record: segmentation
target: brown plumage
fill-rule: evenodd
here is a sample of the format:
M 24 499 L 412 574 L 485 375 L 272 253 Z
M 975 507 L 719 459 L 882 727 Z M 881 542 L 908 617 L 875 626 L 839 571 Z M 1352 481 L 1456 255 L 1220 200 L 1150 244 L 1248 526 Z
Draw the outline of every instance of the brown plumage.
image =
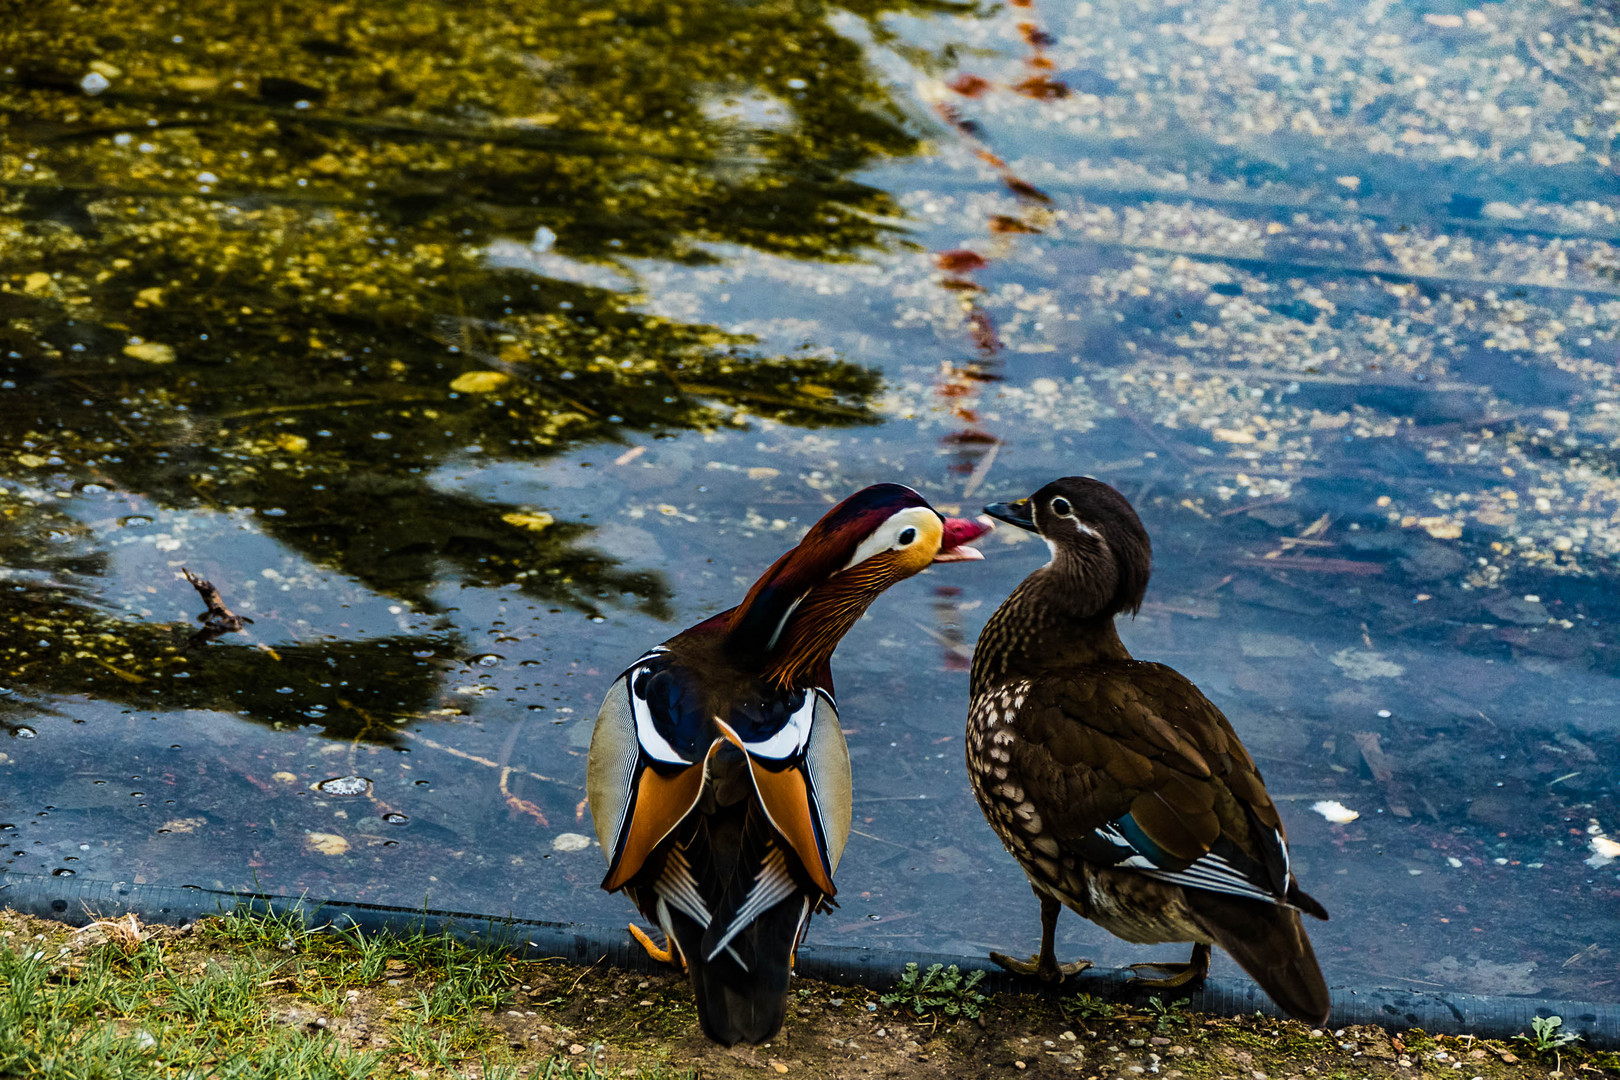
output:
M 1026 579 L 988 621 L 974 653 L 966 744 L 969 774 L 984 815 L 1024 869 L 1043 907 L 1042 952 L 1027 963 L 992 954 L 1004 967 L 1054 980 L 1087 964 L 1058 965 L 1053 950 L 1054 925 L 1062 904 L 1132 943 L 1192 942 L 1195 950 L 1187 965 L 1138 965 L 1168 972 L 1147 985 L 1178 986 L 1207 973 L 1211 944 L 1225 948 L 1287 1013 L 1316 1024 L 1326 1021 L 1330 998 L 1299 914 L 1328 918 L 1323 907 L 1300 889 L 1290 868 L 1285 831 L 1257 768 L 1223 714 L 1187 679 L 1167 666 L 1133 659 L 1115 632 L 1114 615 L 1139 608 L 1151 570 L 1151 544 L 1133 509 L 1116 490 L 1089 477 L 1055 480 L 1028 499 L 985 508 L 993 516 L 1041 535 L 1052 547 L 1052 561 Z

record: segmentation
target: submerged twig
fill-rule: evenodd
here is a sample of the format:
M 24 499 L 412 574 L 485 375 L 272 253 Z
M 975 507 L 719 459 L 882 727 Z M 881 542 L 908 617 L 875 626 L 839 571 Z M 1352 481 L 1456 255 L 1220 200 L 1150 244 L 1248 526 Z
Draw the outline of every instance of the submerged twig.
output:
M 207 607 L 206 611 L 197 616 L 198 621 L 204 624 L 188 641 L 189 645 L 202 644 L 226 633 L 239 631 L 254 621 L 250 618 L 238 615 L 227 607 L 219 590 L 212 583 L 193 574 L 183 566 L 181 571 L 186 580 L 194 587 Z

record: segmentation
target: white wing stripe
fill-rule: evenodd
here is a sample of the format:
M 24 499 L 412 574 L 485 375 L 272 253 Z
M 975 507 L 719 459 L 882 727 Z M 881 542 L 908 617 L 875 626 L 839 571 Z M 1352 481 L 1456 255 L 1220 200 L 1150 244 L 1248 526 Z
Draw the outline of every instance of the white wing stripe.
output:
M 1283 903 L 1282 899 L 1266 890 L 1257 888 L 1241 880 L 1228 877 L 1194 873 L 1190 867 L 1188 871 L 1170 872 L 1160 870 L 1144 871 L 1145 876 L 1192 888 L 1255 899 L 1271 903 Z
M 1253 882 L 1221 855 L 1211 852 L 1202 856 L 1186 868 L 1179 870 L 1167 870 L 1159 867 L 1139 852 L 1111 822 L 1093 830 L 1095 835 L 1106 842 L 1133 852 L 1130 856 L 1114 864 L 1114 868 L 1137 870 L 1152 878 L 1189 887 L 1278 903 L 1286 901 L 1266 887 Z M 1282 850 L 1286 874 L 1288 866 L 1287 847 L 1278 833 L 1278 842 Z
M 682 850 L 678 847 L 671 850 L 659 879 L 654 884 L 655 893 L 703 927 L 708 927 L 712 917 L 696 888 L 696 884 Z
M 711 950 L 707 960 L 711 960 L 756 918 L 769 908 L 792 895 L 796 887 L 786 867 L 786 860 L 781 848 L 773 845 L 770 852 L 764 860 L 747 897 L 736 913 L 723 936 Z

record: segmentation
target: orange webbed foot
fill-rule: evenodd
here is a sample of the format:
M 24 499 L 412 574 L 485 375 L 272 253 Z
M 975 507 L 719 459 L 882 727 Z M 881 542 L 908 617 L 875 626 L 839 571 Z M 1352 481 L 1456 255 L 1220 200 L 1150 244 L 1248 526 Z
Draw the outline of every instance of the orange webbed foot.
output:
M 677 948 L 671 943 L 667 946 L 661 948 L 654 943 L 650 936 L 634 924 L 630 924 L 628 928 L 632 936 L 642 947 L 652 959 L 659 962 L 673 965 L 684 969 L 684 963 Z

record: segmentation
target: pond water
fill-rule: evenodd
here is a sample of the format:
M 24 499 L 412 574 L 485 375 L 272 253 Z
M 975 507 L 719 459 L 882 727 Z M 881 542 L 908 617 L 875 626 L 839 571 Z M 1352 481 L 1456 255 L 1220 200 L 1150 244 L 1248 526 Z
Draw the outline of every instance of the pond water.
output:
M 906 481 L 952 512 L 1025 494 L 1058 474 L 1093 473 L 1132 497 L 1155 540 L 1157 573 L 1127 644 L 1192 676 L 1229 713 L 1282 805 L 1303 882 L 1334 915 L 1312 931 L 1330 981 L 1620 1001 L 1620 567 L 1619 12 L 1610 4 L 1437 0 L 917 3 L 572 2 L 213 5 L 34 5 L 0 30 L 0 865 L 11 871 L 267 891 L 614 924 L 630 907 L 603 893 L 583 800 L 583 757 L 600 692 L 645 647 L 726 605 L 833 500 L 871 481 Z M 811 926 L 815 940 L 897 949 L 1033 949 L 1038 907 L 969 795 L 961 756 L 967 660 L 977 629 L 1045 551 L 1006 529 L 986 541 L 987 562 L 938 568 L 895 589 L 852 631 L 834 664 L 856 773 L 856 831 L 840 872 L 841 908 Z M 1068 915 L 1061 951 L 1115 964 L 1149 956 Z M 180 568 L 214 582 L 244 629 L 194 638 L 202 605 Z

